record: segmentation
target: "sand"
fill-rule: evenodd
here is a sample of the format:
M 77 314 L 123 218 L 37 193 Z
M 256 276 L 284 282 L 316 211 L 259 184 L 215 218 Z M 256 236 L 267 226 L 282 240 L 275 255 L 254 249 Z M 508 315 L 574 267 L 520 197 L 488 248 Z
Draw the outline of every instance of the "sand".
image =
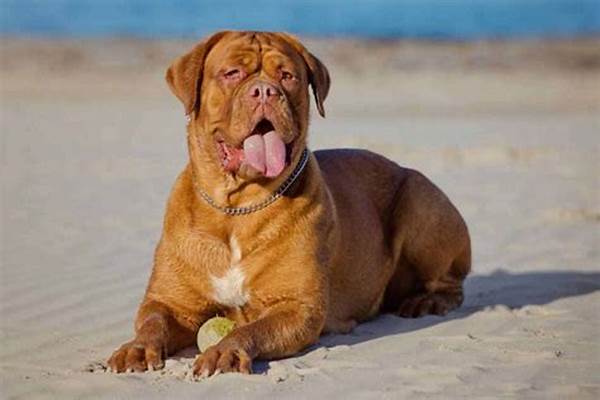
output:
M 191 46 L 190 42 L 115 40 L 60 41 L 1 39 L 0 71 L 2 196 L 0 294 L 0 397 L 16 399 L 247 398 L 449 399 L 480 398 L 594 399 L 600 397 L 600 174 L 600 70 L 599 41 L 434 43 L 424 42 L 377 42 L 308 40 L 310 45 L 329 67 L 335 84 L 326 102 L 327 120 L 313 112 L 310 148 L 363 147 L 379 152 L 404 165 L 421 170 L 445 191 L 463 213 L 472 233 L 474 254 L 473 271 L 466 283 L 465 306 L 443 318 L 433 316 L 412 320 L 386 315 L 358 327 L 349 335 L 323 336 L 319 344 L 290 359 L 255 363 L 255 375 L 226 374 L 196 383 L 188 380 L 193 348 L 169 359 L 163 372 L 114 375 L 104 371 L 104 360 L 132 334 L 132 320 L 149 275 L 153 250 L 160 233 L 165 203 L 174 178 L 186 162 L 183 109 L 162 81 L 169 60 Z

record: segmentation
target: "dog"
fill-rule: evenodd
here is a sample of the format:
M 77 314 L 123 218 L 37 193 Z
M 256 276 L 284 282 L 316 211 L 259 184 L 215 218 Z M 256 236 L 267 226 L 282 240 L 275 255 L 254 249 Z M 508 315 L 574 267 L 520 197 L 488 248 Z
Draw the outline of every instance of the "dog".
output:
M 251 373 L 252 360 L 289 357 L 317 341 L 322 333 L 348 333 L 358 324 L 386 311 L 408 318 L 429 314 L 444 315 L 463 303 L 463 282 L 470 270 L 471 250 L 468 229 L 461 215 L 441 190 L 419 172 L 401 167 L 384 157 L 365 150 L 338 149 L 312 152 L 307 149 L 310 86 L 319 115 L 325 116 L 324 102 L 330 89 L 329 70 L 294 37 L 284 33 L 227 31 L 216 33 L 173 62 L 165 76 L 170 89 L 183 104 L 188 121 L 187 130 L 189 162 L 174 184 L 167 206 L 162 235 L 156 249 L 152 273 L 135 322 L 135 337 L 113 353 L 107 364 L 114 372 L 156 370 L 163 367 L 167 356 L 194 344 L 199 327 L 207 320 L 219 314 L 237 322 L 234 330 L 195 359 L 193 375 L 203 377 L 222 372 Z

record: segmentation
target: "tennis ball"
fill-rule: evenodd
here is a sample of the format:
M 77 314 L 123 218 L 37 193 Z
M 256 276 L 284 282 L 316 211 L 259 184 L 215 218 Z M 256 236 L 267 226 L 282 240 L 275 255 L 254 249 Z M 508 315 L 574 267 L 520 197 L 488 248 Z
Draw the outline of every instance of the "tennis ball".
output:
M 213 317 L 205 322 L 199 329 L 197 335 L 197 344 L 200 352 L 204 352 L 208 348 L 218 343 L 219 341 L 233 330 L 235 326 L 235 322 L 223 317 Z

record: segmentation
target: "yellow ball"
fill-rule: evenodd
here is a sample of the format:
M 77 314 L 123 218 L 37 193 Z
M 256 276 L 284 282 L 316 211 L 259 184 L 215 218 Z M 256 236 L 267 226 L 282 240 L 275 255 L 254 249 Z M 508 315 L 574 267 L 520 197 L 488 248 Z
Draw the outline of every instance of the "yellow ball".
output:
M 216 344 L 233 330 L 235 326 L 235 322 L 223 317 L 213 317 L 205 322 L 200 328 L 197 334 L 197 344 L 200 352 L 204 352 L 207 348 Z

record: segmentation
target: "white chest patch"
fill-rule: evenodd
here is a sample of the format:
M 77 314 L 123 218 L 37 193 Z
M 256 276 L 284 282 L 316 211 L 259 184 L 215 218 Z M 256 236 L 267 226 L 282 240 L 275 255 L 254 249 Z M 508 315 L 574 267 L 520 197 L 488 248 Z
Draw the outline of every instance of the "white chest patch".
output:
M 240 307 L 247 303 L 249 299 L 249 293 L 244 289 L 245 275 L 241 265 L 242 254 L 241 249 L 236 239 L 232 236 L 230 242 L 231 259 L 229 268 L 222 277 L 209 276 L 213 287 L 213 297 L 215 301 L 222 305 L 230 307 Z

